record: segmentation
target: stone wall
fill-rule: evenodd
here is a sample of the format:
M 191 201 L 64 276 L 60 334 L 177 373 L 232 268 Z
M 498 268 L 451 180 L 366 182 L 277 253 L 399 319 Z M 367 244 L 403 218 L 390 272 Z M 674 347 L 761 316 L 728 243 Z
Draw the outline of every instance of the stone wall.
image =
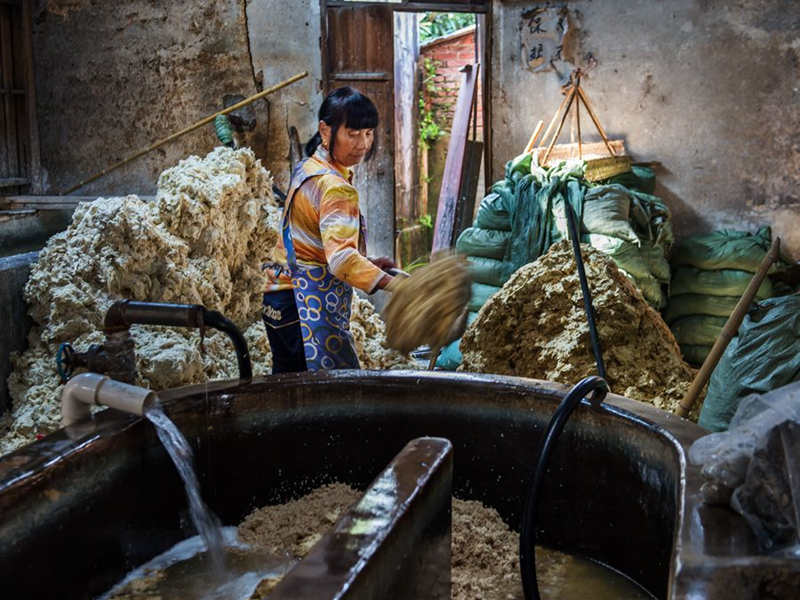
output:
M 797 33 L 800 23 L 800 4 L 791 0 L 752 0 L 744 3 L 719 0 L 675 0 L 657 3 L 647 0 L 571 1 L 567 3 L 506 0 L 494 3 L 493 106 L 494 157 L 493 178 L 501 177 L 504 162 L 523 149 L 538 119 L 548 122 L 561 100 L 558 75 L 552 69 L 533 73 L 524 62 L 521 52 L 522 28 L 532 24 L 522 16 L 533 8 L 567 6 L 572 39 L 564 47 L 566 60 L 588 71 L 583 84 L 608 134 L 625 140 L 630 154 L 639 161 L 658 161 L 658 192 L 674 211 L 676 233 L 680 236 L 725 227 L 752 229 L 769 223 L 796 255 L 800 253 L 800 52 Z M 590 122 L 583 129 L 593 131 Z

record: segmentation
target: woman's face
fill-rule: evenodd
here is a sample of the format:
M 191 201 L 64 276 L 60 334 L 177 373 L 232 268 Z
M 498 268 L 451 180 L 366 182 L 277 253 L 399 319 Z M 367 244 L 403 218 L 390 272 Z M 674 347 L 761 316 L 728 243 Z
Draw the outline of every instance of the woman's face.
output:
M 333 154 L 333 160 L 346 167 L 351 167 L 361 162 L 369 151 L 374 141 L 374 129 L 352 129 L 342 125 L 337 130 Z M 319 128 L 324 145 L 330 148 L 330 139 L 332 128 L 323 121 L 320 121 Z

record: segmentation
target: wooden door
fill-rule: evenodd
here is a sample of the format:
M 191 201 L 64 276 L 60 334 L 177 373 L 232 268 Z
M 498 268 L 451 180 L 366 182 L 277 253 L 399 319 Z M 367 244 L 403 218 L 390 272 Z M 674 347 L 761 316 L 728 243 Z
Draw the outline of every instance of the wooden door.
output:
M 372 159 L 357 166 L 355 170 L 355 181 L 367 227 L 367 251 L 370 256 L 394 256 L 395 221 L 394 198 L 393 124 L 394 120 L 393 99 L 393 70 L 394 66 L 393 45 L 393 15 L 391 6 L 326 7 L 324 23 L 323 65 L 325 93 L 344 85 L 354 87 L 370 98 L 379 110 L 379 124 L 375 134 L 376 150 Z

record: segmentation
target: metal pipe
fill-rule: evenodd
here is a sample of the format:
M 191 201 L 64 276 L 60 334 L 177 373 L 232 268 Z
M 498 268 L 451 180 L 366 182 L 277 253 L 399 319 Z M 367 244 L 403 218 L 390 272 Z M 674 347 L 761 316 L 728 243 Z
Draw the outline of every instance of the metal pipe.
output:
M 560 435 L 569 417 L 584 397 L 591 392 L 592 396 L 589 401 L 593 407 L 598 409 L 608 392 L 608 385 L 604 379 L 596 376 L 590 376 L 582 380 L 571 389 L 561 402 L 553 415 L 540 445 L 537 463 L 526 498 L 520 531 L 519 562 L 525 600 L 540 600 L 535 568 L 536 515 L 539 497 L 539 490 L 552 448 Z
M 576 218 L 571 205 L 565 195 L 564 197 L 565 213 L 567 218 L 568 228 L 571 239 L 577 267 L 584 303 L 584 307 L 588 324 L 592 348 L 599 376 L 604 379 L 606 378 L 605 368 L 602 356 L 600 344 L 595 322 L 591 294 L 588 285 L 581 254 Z
M 104 323 L 104 330 L 107 336 L 127 329 L 134 324 L 139 324 L 188 327 L 203 329 L 206 325 L 227 334 L 233 343 L 236 352 L 240 381 L 249 382 L 252 378 L 252 370 L 248 347 L 245 339 L 237 327 L 220 313 L 216 311 L 211 311 L 200 305 L 193 305 L 143 302 L 127 300 L 123 300 L 114 303 L 107 312 Z

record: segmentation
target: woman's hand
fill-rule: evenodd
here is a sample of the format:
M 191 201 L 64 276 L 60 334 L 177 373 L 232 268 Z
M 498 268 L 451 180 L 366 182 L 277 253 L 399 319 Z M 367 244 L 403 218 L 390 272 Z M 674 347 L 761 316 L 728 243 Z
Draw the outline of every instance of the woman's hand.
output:
M 369 261 L 382 270 L 388 272 L 389 269 L 397 268 L 396 263 L 391 259 L 387 257 L 380 257 L 376 258 L 368 258 Z

